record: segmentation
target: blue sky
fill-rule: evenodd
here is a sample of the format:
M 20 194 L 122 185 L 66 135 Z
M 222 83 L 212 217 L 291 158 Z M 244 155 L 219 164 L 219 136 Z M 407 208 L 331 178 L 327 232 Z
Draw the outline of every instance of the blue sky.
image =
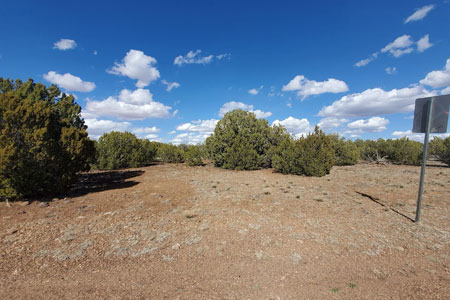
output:
M 410 132 L 415 98 L 450 93 L 450 1 L 178 1 L 129 1 L 125 2 L 79 1 L 5 1 L 0 12 L 0 23 L 4 29 L 0 50 L 0 77 L 31 79 L 48 85 L 54 82 L 64 91 L 75 95 L 80 105 L 91 137 L 95 138 L 112 130 L 130 131 L 143 138 L 176 143 L 200 143 L 213 131 L 215 123 L 230 109 L 240 108 L 252 111 L 272 124 L 283 124 L 296 137 L 310 131 L 317 123 L 328 133 L 336 132 L 348 138 L 395 138 L 406 136 L 420 140 L 420 136 Z

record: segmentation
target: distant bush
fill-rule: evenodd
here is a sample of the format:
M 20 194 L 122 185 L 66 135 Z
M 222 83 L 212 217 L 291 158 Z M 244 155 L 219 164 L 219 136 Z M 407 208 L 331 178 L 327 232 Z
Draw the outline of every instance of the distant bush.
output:
M 184 162 L 184 152 L 182 147 L 178 147 L 174 145 L 170 144 L 165 144 L 161 143 L 160 145 L 159 143 L 158 151 L 157 155 L 160 160 L 165 163 L 180 163 Z
M 273 150 L 287 134 L 283 127 L 276 127 L 273 128 L 269 126 L 267 120 L 261 119 L 257 119 L 254 113 L 241 110 L 235 110 L 225 114 L 225 115 L 217 124 L 214 131 L 214 134 L 208 137 L 205 144 L 209 158 L 213 160 L 215 166 L 227 169 L 244 170 L 252 170 L 271 167 L 272 162 Z
M 450 136 L 444 139 L 438 137 L 434 137 L 429 146 L 430 148 L 430 154 L 435 156 L 438 160 L 450 166 Z
M 339 135 L 333 134 L 328 136 L 331 138 L 333 148 L 335 153 L 335 165 L 340 166 L 349 165 L 353 165 L 357 164 L 360 158 L 360 151 L 354 142 L 350 140 L 346 140 L 343 138 L 339 138 Z
M 201 146 L 196 145 L 194 146 L 195 145 L 187 147 L 187 148 L 184 152 L 185 163 L 190 166 L 199 166 L 203 165 L 203 156 Z
M 334 149 L 332 143 L 332 139 L 328 136 L 316 126 L 314 132 L 295 141 L 291 139 L 284 139 L 277 148 L 276 153 L 273 158 L 273 164 L 274 169 L 284 174 L 291 174 L 311 176 L 323 176 L 329 173 L 334 163 L 335 158 Z
M 420 165 L 422 157 L 422 143 L 403 138 L 394 140 L 390 139 L 386 140 L 380 138 L 376 141 L 372 140 L 358 140 L 354 142 L 360 150 L 362 160 L 370 161 L 374 161 L 382 159 L 385 159 L 394 164 L 413 165 Z
M 64 192 L 76 181 L 78 172 L 89 170 L 90 164 L 95 156 L 94 143 L 88 137 L 84 120 L 80 117 L 81 107 L 75 103 L 73 96 L 62 94 L 58 88 L 53 85 L 48 88 L 41 84 L 34 83 L 31 79 L 24 83 L 19 80 L 14 81 L 0 78 L 0 198 L 8 199 Z
M 100 137 L 96 145 L 97 151 L 97 161 L 96 166 L 100 169 L 115 169 L 145 166 L 154 160 L 156 153 L 156 147 L 151 141 L 138 139 L 135 135 L 129 132 L 120 132 L 114 131 L 105 134 Z

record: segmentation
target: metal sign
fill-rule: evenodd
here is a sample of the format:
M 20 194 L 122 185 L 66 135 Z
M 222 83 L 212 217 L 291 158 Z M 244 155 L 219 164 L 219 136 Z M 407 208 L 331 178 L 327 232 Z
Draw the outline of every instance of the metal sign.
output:
M 418 196 L 415 223 L 419 222 L 420 218 L 422 196 L 424 183 L 425 171 L 430 133 L 445 133 L 447 129 L 450 101 L 450 95 L 441 95 L 443 96 L 438 96 L 416 99 L 413 128 L 413 132 L 418 133 L 425 133 L 422 163 Z
M 444 95 L 438 96 L 417 99 L 415 103 L 413 130 L 414 133 L 426 133 L 426 127 L 428 112 L 427 106 L 429 101 L 433 100 L 432 109 L 430 129 L 430 133 L 444 133 L 447 131 L 447 127 L 449 114 L 450 99 L 450 95 Z

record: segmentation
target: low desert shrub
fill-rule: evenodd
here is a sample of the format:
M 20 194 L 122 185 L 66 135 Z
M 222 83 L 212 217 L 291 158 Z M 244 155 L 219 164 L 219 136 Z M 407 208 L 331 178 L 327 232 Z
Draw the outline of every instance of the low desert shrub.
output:
M 340 166 L 349 165 L 353 165 L 357 164 L 360 158 L 360 151 L 354 142 L 350 140 L 346 140 L 343 138 L 339 138 L 339 135 L 333 134 L 328 136 L 331 138 L 333 148 L 335 153 L 335 165 Z
M 160 143 L 158 149 L 158 153 L 157 155 L 160 160 L 165 163 L 180 163 L 184 162 L 184 152 L 182 148 L 175 145 L 169 144 L 164 144 Z
M 438 137 L 434 137 L 429 146 L 430 148 L 430 154 L 435 156 L 438 160 L 450 166 L 450 136 L 444 139 Z
M 190 166 L 199 166 L 203 165 L 203 161 L 202 157 L 203 157 L 201 146 L 196 145 L 194 146 L 190 146 L 186 149 L 184 153 L 185 163 Z
M 287 139 L 283 140 L 277 149 L 273 159 L 273 165 L 274 169 L 284 174 L 291 174 L 311 176 L 323 176 L 329 173 L 335 161 L 335 156 L 331 138 L 328 136 L 316 126 L 314 132 L 297 140 Z
M 150 163 L 154 160 L 156 153 L 156 146 L 151 141 L 138 139 L 134 134 L 127 132 L 122 132 L 112 131 L 114 132 L 107 133 L 101 136 L 96 144 L 97 154 L 97 160 L 96 167 L 99 169 L 114 169 L 140 167 L 144 166 Z

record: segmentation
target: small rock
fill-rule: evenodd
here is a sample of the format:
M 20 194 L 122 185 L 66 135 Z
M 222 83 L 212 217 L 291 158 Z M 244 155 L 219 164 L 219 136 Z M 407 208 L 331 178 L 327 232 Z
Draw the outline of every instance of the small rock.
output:
M 174 260 L 174 259 L 172 256 L 168 255 L 163 255 L 162 257 L 164 261 L 170 262 Z
M 181 245 L 178 243 L 177 243 L 173 245 L 172 248 L 174 250 L 178 250 L 179 249 Z
M 49 206 L 50 204 L 47 202 L 41 202 L 39 205 L 39 207 L 44 208 Z
M 291 255 L 291 259 L 293 264 L 296 265 L 301 261 L 302 257 L 297 253 L 293 252 Z
M 256 254 L 255 255 L 258 260 L 261 260 L 263 257 L 263 251 L 258 251 L 254 253 Z
M 11 228 L 7 230 L 6 233 L 7 235 L 11 235 L 16 233 L 19 231 L 15 228 Z
M 184 242 L 187 245 L 193 245 L 198 243 L 203 239 L 201 238 L 203 237 L 199 236 L 194 235 Z
M 208 223 L 204 223 L 200 225 L 199 228 L 200 231 L 205 231 L 209 229 L 209 225 Z

